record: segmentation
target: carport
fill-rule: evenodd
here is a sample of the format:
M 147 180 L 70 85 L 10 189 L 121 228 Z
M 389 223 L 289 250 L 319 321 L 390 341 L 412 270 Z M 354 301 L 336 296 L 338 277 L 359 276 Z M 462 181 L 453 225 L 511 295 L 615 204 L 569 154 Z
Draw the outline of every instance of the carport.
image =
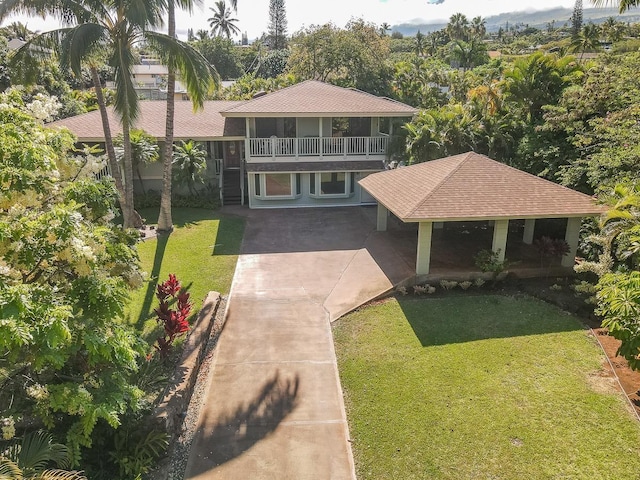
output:
M 562 259 L 562 267 L 574 266 L 582 218 L 601 214 L 604 208 L 596 204 L 592 197 L 524 172 L 473 152 L 467 153 L 377 173 L 363 179 L 358 183 L 378 201 L 377 231 L 386 231 L 389 211 L 404 223 L 418 223 L 418 236 L 416 266 L 416 275 L 427 275 L 430 271 L 432 235 L 434 229 L 442 228 L 445 222 L 488 221 L 493 227 L 492 251 L 497 252 L 500 261 L 504 260 L 507 245 L 509 220 L 524 220 L 523 243 L 530 244 L 534 241 L 536 219 L 567 218 L 566 229 L 564 238 L 571 250 Z

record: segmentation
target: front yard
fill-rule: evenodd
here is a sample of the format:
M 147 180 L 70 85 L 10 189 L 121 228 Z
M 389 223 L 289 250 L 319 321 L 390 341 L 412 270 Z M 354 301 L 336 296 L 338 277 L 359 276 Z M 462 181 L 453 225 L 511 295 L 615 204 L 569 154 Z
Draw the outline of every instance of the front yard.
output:
M 226 216 L 212 210 L 189 208 L 173 208 L 174 231 L 170 235 L 147 240 L 137 245 L 143 270 L 149 275 L 142 287 L 133 293 L 130 300 L 127 315 L 129 322 L 136 324 L 148 335 L 158 327 L 153 312 L 158 303 L 155 297 L 157 283 L 166 280 L 170 273 L 174 273 L 191 295 L 195 310 L 199 309 L 207 293 L 212 290 L 225 294 L 229 293 L 244 229 L 244 219 Z M 140 213 L 151 224 L 158 218 L 158 208 L 154 209 L 141 209 Z
M 611 479 L 636 478 L 640 469 L 640 424 L 614 382 L 602 369 L 604 355 L 577 319 L 549 305 L 527 297 L 471 296 L 436 298 L 401 297 L 360 309 L 338 321 L 334 331 L 341 380 L 344 392 L 358 479 Z

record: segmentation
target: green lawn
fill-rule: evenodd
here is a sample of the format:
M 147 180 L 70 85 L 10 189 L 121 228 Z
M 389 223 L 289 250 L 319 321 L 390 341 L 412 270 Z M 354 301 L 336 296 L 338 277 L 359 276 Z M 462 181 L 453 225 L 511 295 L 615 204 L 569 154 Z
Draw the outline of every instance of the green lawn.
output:
M 487 295 L 438 298 L 399 297 L 362 309 L 341 319 L 334 329 L 337 355 L 359 479 L 628 479 L 640 476 L 640 424 L 611 380 L 598 376 L 604 358 L 595 341 L 575 318 L 554 307 L 527 297 L 517 298 Z
M 214 211 L 202 209 L 173 208 L 174 231 L 169 235 L 139 243 L 138 249 L 143 269 L 148 275 L 148 281 L 131 296 L 127 313 L 129 321 L 141 327 L 148 334 L 156 328 L 155 318 L 152 314 L 157 305 L 155 294 L 156 284 L 168 278 L 169 273 L 174 273 L 191 294 L 195 309 L 199 309 L 206 294 L 212 290 L 225 294 L 229 292 L 244 230 L 244 221 L 240 218 L 224 216 Z M 141 209 L 139 213 L 152 225 L 158 219 L 158 208 L 154 209 Z

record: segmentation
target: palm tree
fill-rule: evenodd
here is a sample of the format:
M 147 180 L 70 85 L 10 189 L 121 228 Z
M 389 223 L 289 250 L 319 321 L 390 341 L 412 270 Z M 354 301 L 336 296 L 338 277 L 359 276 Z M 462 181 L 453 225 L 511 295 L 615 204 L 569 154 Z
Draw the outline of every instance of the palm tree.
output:
M 163 154 L 163 184 L 157 230 L 161 232 L 170 232 L 173 228 L 171 207 L 172 175 L 175 101 L 175 84 L 176 78 L 174 65 L 168 65 L 167 89 L 167 101 L 165 135 L 165 140 Z M 194 3 L 200 0 L 168 0 L 167 8 L 168 14 L 168 34 L 171 38 L 175 38 L 176 34 L 175 6 L 177 2 L 180 7 L 191 11 Z M 202 41 L 208 37 L 208 33 L 204 30 L 199 30 L 198 35 Z M 216 88 L 219 86 L 217 74 L 212 77 Z M 232 7 L 237 11 L 237 0 L 231 0 Z
M 418 30 L 418 31 L 415 36 L 414 46 L 414 50 L 416 54 L 418 57 L 422 57 L 424 55 L 425 47 L 425 35 L 423 34 Z
M 80 76 L 83 63 L 89 63 L 102 119 L 107 153 L 112 174 L 118 191 L 125 227 L 135 226 L 137 216 L 133 204 L 133 173 L 131 152 L 130 131 L 139 114 L 139 103 L 132 75 L 132 67 L 135 62 L 133 50 L 137 42 L 144 41 L 168 66 L 180 71 L 193 102 L 197 106 L 201 106 L 215 73 L 203 56 L 192 47 L 168 35 L 150 31 L 162 24 L 163 3 L 156 0 L 141 0 L 135 3 L 124 0 L 111 0 L 104 3 L 98 0 L 63 0 L 59 2 L 42 2 L 38 0 L 0 0 L 0 20 L 12 13 L 26 13 L 34 15 L 52 15 L 62 19 L 68 25 L 75 25 L 40 34 L 18 50 L 14 60 L 16 65 L 28 66 L 33 58 L 59 52 L 61 65 Z M 116 159 L 113 141 L 96 66 L 96 57 L 106 58 L 108 63 L 114 70 L 115 84 L 114 109 L 122 125 L 124 157 L 122 179 Z
M 478 65 L 488 61 L 488 55 L 486 49 L 482 43 L 473 38 L 469 43 L 461 40 L 457 40 L 452 43 L 451 57 L 458 62 L 459 67 L 465 71 Z
M 468 35 L 468 31 L 469 23 L 467 18 L 464 14 L 460 13 L 456 13 L 450 17 L 449 22 L 446 27 L 446 30 L 452 40 L 466 40 Z
M 592 23 L 585 24 L 578 34 L 571 39 L 571 49 L 575 52 L 580 51 L 580 60 L 582 60 L 584 54 L 587 50 L 592 51 L 600 50 L 600 28 L 596 25 Z
M 20 22 L 14 22 L 0 29 L 5 36 L 9 39 L 18 39 L 23 41 L 27 41 L 35 34 L 29 30 L 26 25 Z
M 381 35 L 382 36 L 386 36 L 387 32 L 391 29 L 391 25 L 386 22 L 383 22 L 380 26 L 379 30 Z
M 205 177 L 207 153 L 199 143 L 190 140 L 175 147 L 174 159 L 173 164 L 175 170 L 177 183 L 187 186 L 191 195 L 196 195 L 195 185 L 204 182 Z
M 619 22 L 613 17 L 608 17 L 606 21 L 601 25 L 603 35 L 606 37 L 609 42 L 613 43 L 621 40 L 624 34 L 625 24 Z
M 486 31 L 486 20 L 479 16 L 477 16 L 472 19 L 470 26 L 470 31 L 473 36 L 480 39 L 484 38 Z
M 628 10 L 632 7 L 636 7 L 640 4 L 640 0 L 618 0 L 619 13 L 621 14 Z M 593 5 L 597 7 L 602 7 L 607 6 L 611 3 L 615 4 L 616 3 L 609 0 L 592 0 Z
M 213 35 L 219 36 L 226 35 L 227 38 L 240 33 L 240 29 L 233 23 L 239 20 L 235 18 L 231 18 L 231 10 L 228 10 L 224 0 L 219 0 L 215 2 L 216 8 L 210 7 L 210 9 L 215 15 L 207 20 L 208 21 L 212 30 Z
M 209 38 L 209 31 L 204 29 L 199 29 L 196 33 L 196 38 L 199 40 L 205 40 Z

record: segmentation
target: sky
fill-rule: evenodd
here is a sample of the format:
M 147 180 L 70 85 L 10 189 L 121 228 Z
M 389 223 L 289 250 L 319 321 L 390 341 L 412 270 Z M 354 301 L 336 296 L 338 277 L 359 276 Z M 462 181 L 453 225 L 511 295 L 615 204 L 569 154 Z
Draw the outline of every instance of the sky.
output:
M 284 0 L 288 23 L 288 33 L 292 34 L 302 28 L 332 22 L 338 27 L 342 27 L 352 18 L 360 18 L 378 24 L 385 22 L 391 25 L 403 23 L 436 23 L 449 18 L 452 14 L 460 12 L 471 18 L 475 16 L 487 17 L 501 13 L 528 10 L 542 10 L 557 7 L 573 7 L 575 0 L 521 0 L 517 2 L 510 0 L 326 0 L 319 1 L 300 0 Z M 232 16 L 238 19 L 237 25 L 242 32 L 246 32 L 250 40 L 260 36 L 267 29 L 268 19 L 269 0 L 238 0 L 238 11 Z M 203 0 L 202 7 L 196 7 L 192 14 L 180 11 L 177 15 L 177 30 L 180 38 L 186 39 L 187 28 L 200 29 L 210 29 L 208 20 L 214 13 L 209 9 L 214 6 L 215 0 Z M 17 20 L 27 24 L 31 30 L 44 31 L 57 28 L 57 21 L 49 19 L 22 17 L 10 17 L 1 24 L 5 25 Z M 583 3 L 585 8 L 592 6 L 588 0 Z

